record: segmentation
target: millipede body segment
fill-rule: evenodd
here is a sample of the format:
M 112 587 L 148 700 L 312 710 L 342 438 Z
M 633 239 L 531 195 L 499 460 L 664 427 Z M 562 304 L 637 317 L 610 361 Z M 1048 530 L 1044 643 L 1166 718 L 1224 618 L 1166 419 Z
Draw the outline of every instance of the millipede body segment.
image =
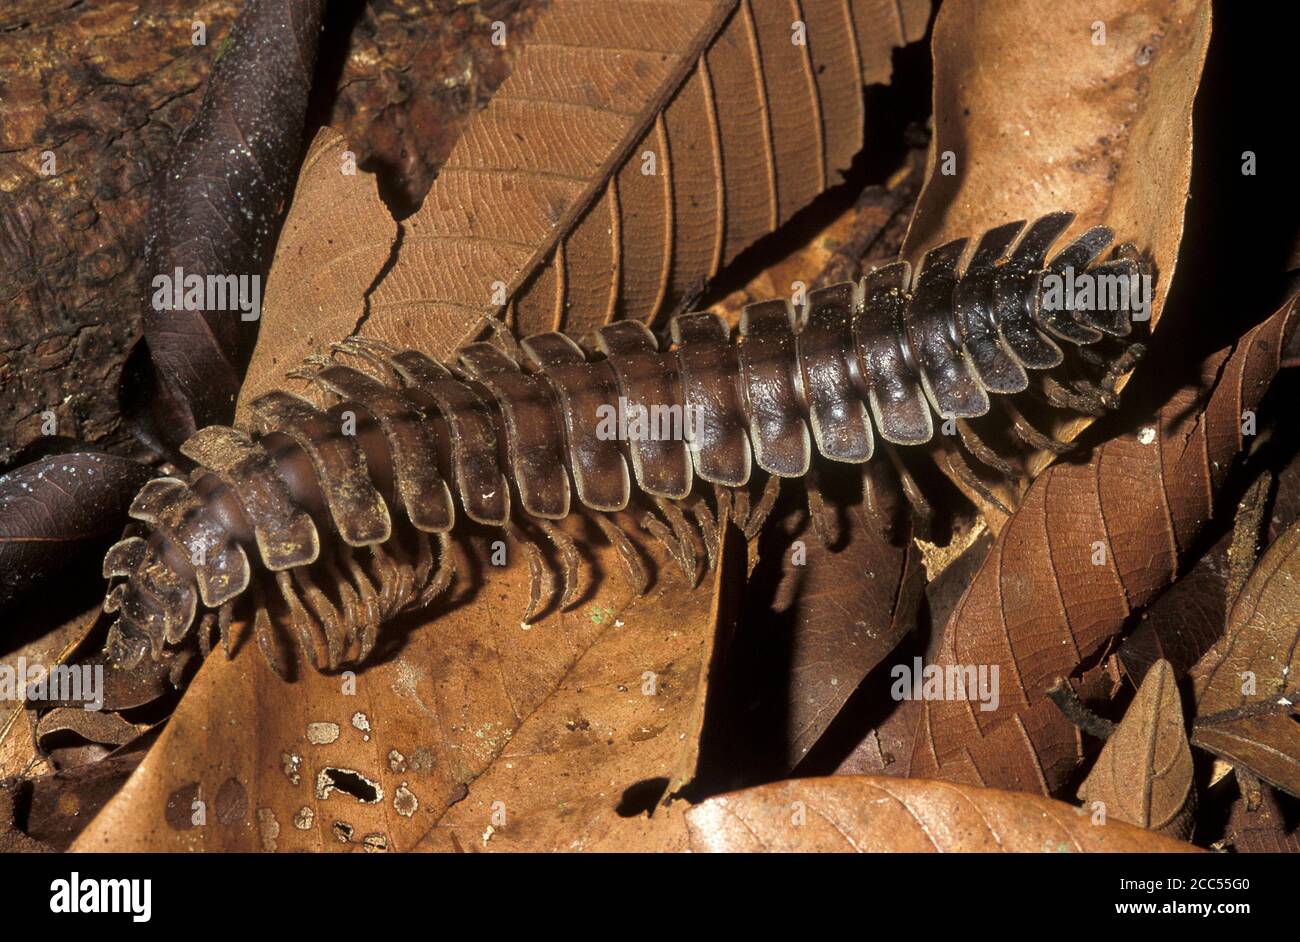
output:
M 400 612 L 426 604 L 449 586 L 454 576 L 450 540 L 459 516 L 522 537 L 524 529 L 545 534 L 565 563 L 567 605 L 577 556 L 570 538 L 552 524 L 580 504 L 592 512 L 642 590 L 647 581 L 627 536 L 608 515 L 625 510 L 639 489 L 665 518 L 647 514 L 643 525 L 695 566 L 683 504 L 702 480 L 723 500 L 747 485 L 755 465 L 775 481 L 809 474 L 815 453 L 836 462 L 864 463 L 883 448 L 924 444 L 934 436 L 934 418 L 964 420 L 990 412 L 990 394 L 1006 396 L 1027 390 L 1030 371 L 1048 371 L 1064 362 L 1064 351 L 1129 334 L 1132 307 L 1075 309 L 1044 304 L 1046 276 L 1082 273 L 1135 280 L 1145 267 L 1127 245 L 1099 262 L 1113 235 L 1105 227 L 1093 227 L 1047 261 L 1048 251 L 1074 218 L 1057 212 L 1031 223 L 1015 222 L 987 231 L 971 249 L 964 238 L 930 250 L 915 276 L 906 262 L 889 263 L 859 281 L 813 290 L 799 308 L 782 299 L 747 306 L 735 335 L 715 313 L 691 313 L 672 318 L 668 343 L 637 321 L 614 322 L 600 329 L 586 350 L 563 333 L 541 334 L 503 348 L 486 342 L 469 344 L 446 366 L 419 352 L 351 337 L 290 376 L 310 380 L 334 403 L 323 410 L 297 395 L 275 391 L 251 403 L 252 428 L 206 427 L 181 449 L 196 465 L 188 479 L 167 476 L 147 483 L 130 510 L 147 532 L 120 540 L 105 556 L 104 577 L 114 580 L 103 607 L 118 616 L 109 633 L 109 655 L 126 664 L 187 638 L 197 621 L 204 651 L 215 627 L 227 645 L 236 605 L 246 605 L 259 647 L 282 674 L 288 665 L 283 629 L 321 670 L 362 660 L 374 649 L 380 625 Z M 606 418 L 612 407 L 637 416 L 662 408 L 690 418 L 683 436 L 610 434 Z M 707 503 L 690 505 L 713 558 L 717 536 Z M 757 524 L 776 493 L 770 486 L 748 520 Z M 529 619 L 541 595 L 535 578 Z

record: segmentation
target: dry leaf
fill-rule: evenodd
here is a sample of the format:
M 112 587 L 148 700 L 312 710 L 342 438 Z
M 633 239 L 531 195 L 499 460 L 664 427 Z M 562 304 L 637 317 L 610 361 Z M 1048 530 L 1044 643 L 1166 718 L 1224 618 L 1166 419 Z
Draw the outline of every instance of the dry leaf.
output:
M 719 679 L 718 736 L 729 756 L 720 762 L 740 777 L 724 776 L 710 783 L 715 789 L 737 787 L 760 778 L 784 777 L 807 756 L 863 682 L 914 625 L 924 578 L 919 556 L 910 539 L 911 521 L 889 464 L 881 461 L 867 467 L 873 496 L 858 487 L 862 469 L 828 469 L 818 474 L 827 502 L 825 513 L 840 536 L 830 549 L 821 542 L 808 518 L 804 489 L 796 483 L 789 487 L 754 546 L 758 558 L 747 580 L 743 612 L 735 646 Z
M 1152 258 L 1156 271 L 1151 313 L 1153 327 L 1171 284 L 1180 243 L 1191 172 L 1191 115 L 1210 35 L 1209 0 L 1104 0 L 1084 6 L 1047 0 L 1012 0 L 996 4 L 951 0 L 942 5 L 934 30 L 933 136 L 928 177 L 903 248 L 903 257 L 916 264 L 927 250 L 953 239 L 975 235 L 997 224 L 1067 209 L 1078 217 L 1061 239 L 1062 246 L 1089 226 L 1103 224 L 1114 228 L 1117 242 L 1129 241 Z M 1005 521 L 954 475 L 954 482 L 982 507 L 995 534 Z M 1077 418 L 1055 432 L 1066 441 L 1075 436 L 1090 420 Z M 1036 473 L 1052 459 L 1040 453 L 1031 468 Z M 949 158 L 955 172 L 943 172 Z
M 565 522 L 573 537 L 582 537 L 590 565 L 579 602 L 568 612 L 551 612 L 527 629 L 517 621 L 528 604 L 527 563 L 518 545 L 510 543 L 506 568 L 487 567 L 486 546 L 456 547 L 459 574 L 450 598 L 391 626 L 376 661 L 354 675 L 329 676 L 304 669 L 291 684 L 276 678 L 250 639 L 241 640 L 232 661 L 217 652 L 205 661 L 155 745 L 130 780 L 77 840 L 80 850 L 288 850 L 411 849 L 493 764 L 530 717 L 541 714 L 593 646 L 615 635 L 638 669 L 622 671 L 638 682 L 644 666 L 658 663 L 645 647 L 665 640 L 665 630 L 680 629 L 666 603 L 670 596 L 688 598 L 679 573 L 655 545 L 644 548 L 658 577 L 650 595 L 639 599 L 625 583 L 616 550 L 580 531 L 585 521 L 574 516 Z M 205 803 L 208 826 L 192 828 L 190 809 L 195 799 Z M 636 618 L 624 616 L 635 602 Z M 709 597 L 711 585 L 695 590 Z
M 692 852 L 814 851 L 891 852 L 1133 852 L 1192 852 L 1196 848 L 1112 819 L 1101 825 L 1068 804 L 1037 796 L 937 782 L 877 777 L 839 776 L 828 778 L 787 781 L 708 799 L 685 814 Z
M 1300 644 L 1300 524 L 1293 524 L 1264 554 L 1231 608 L 1227 630 L 1222 640 L 1193 670 L 1197 717 L 1193 729 L 1193 743 L 1295 796 L 1300 794 Z
M 195 121 L 178 137 L 152 199 L 143 277 L 144 333 L 162 394 L 141 405 L 149 413 L 169 398 L 168 409 L 154 415 L 154 430 L 167 445 L 178 445 L 198 427 L 229 419 L 255 336 L 255 326 L 229 297 L 220 309 L 159 307 L 157 277 L 166 277 L 166 286 L 179 294 L 189 277 L 262 277 L 267 271 L 277 226 L 301 150 L 301 135 L 321 27 L 324 0 L 249 0 L 232 30 L 228 46 L 218 58 Z
M 930 9 L 926 0 L 851 0 L 843 4 L 791 4 L 745 0 L 672 0 L 615 5 L 601 0 L 556 0 L 539 19 L 511 75 L 457 143 L 420 209 L 405 222 L 388 268 L 367 250 L 329 255 L 296 271 L 274 270 L 267 288 L 266 318 L 242 396 L 243 403 L 280 383 L 283 369 L 327 343 L 358 332 L 443 357 L 470 338 L 510 299 L 517 334 L 561 328 L 578 333 L 616 317 L 652 318 L 691 298 L 728 261 L 831 185 L 862 145 L 863 84 L 888 80 L 891 49 L 922 36 Z M 373 188 L 361 173 L 345 180 L 301 181 L 277 254 L 276 268 L 338 232 L 334 207 L 356 187 Z M 344 219 L 354 246 L 393 245 L 394 222 L 383 206 L 358 202 Z M 793 23 L 806 24 L 807 45 L 791 43 Z M 383 271 L 372 292 L 355 292 Z M 306 330 L 296 322 L 312 311 Z
M 0 610 L 11 607 L 13 603 L 61 574 L 68 575 L 75 565 L 94 561 L 91 579 L 107 546 L 120 534 L 127 509 L 139 488 L 153 475 L 150 469 L 136 462 L 106 454 L 78 453 L 45 457 L 0 477 Z
M 1224 844 L 1236 852 L 1271 853 L 1300 853 L 1300 830 L 1294 820 L 1294 815 L 1287 815 L 1280 805 L 1277 794 L 1266 785 L 1261 791 L 1260 805 L 1252 811 L 1245 797 L 1239 796 L 1233 804 L 1224 832 Z
M 1268 504 L 1270 478 L 1261 477 L 1252 484 L 1237 507 L 1233 525 L 1195 565 L 1142 613 L 1141 622 L 1124 640 L 1117 653 L 1126 674 L 1139 685 L 1150 666 L 1162 658 L 1168 661 L 1177 678 L 1181 678 L 1209 651 L 1222 635 L 1231 598 L 1237 594 L 1253 566 L 1255 546 L 1262 528 L 1262 516 Z
M 21 682 L 20 665 L 31 671 L 38 669 L 48 675 L 49 668 L 67 662 L 80 646 L 96 623 L 102 600 L 93 593 L 80 593 L 92 595 L 93 601 L 89 601 L 76 594 L 70 595 L 65 604 L 53 603 L 46 599 L 35 599 L 13 612 L 14 620 L 48 626 L 39 636 L 6 652 L 0 660 L 0 670 L 11 672 L 16 681 Z M 37 717 L 26 700 L 20 697 L 0 702 L 0 777 L 41 775 L 51 770 L 46 757 L 37 749 L 36 732 Z
M 489 767 L 470 784 L 468 795 L 443 815 L 417 849 L 557 851 L 627 848 L 644 812 L 660 818 L 667 802 L 694 779 L 698 765 L 705 704 L 714 665 L 734 625 L 744 564 L 743 540 L 729 527 L 719 566 L 695 589 L 635 599 L 588 649 L 547 699 L 523 722 Z
M 998 666 L 1001 702 L 996 710 L 984 711 L 972 700 L 924 701 L 911 766 L 913 775 L 1051 794 L 1066 782 L 1082 757 L 1077 732 L 1045 694 L 1053 681 L 1089 661 L 1116 635 L 1132 611 L 1146 604 L 1176 575 L 1177 561 L 1212 514 L 1213 497 L 1242 445 L 1241 412 L 1255 408 L 1277 369 L 1279 352 L 1294 323 L 1294 302 L 1246 334 L 1232 351 L 1221 351 L 1201 366 L 1201 389 L 1184 388 L 1165 404 L 1152 425 L 1099 446 L 1087 463 L 1054 465 L 1034 482 L 952 616 L 937 663 L 941 669 L 967 665 Z
M 1087 811 L 1096 812 L 1100 802 L 1108 816 L 1182 840 L 1190 836 L 1195 802 L 1195 787 L 1191 754 L 1184 727 L 1184 717 L 1174 672 L 1169 662 L 1160 659 L 1151 667 L 1123 718 L 1106 743 L 1078 794 Z

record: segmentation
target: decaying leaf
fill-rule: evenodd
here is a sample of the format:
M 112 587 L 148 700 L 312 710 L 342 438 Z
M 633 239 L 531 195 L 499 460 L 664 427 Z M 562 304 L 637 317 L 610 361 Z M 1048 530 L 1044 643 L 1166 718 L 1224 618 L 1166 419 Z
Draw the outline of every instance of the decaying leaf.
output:
M 1148 672 L 1122 720 L 1104 746 L 1078 795 L 1088 811 L 1095 812 L 1099 803 L 1112 817 L 1179 839 L 1189 838 L 1196 801 L 1191 752 L 1184 727 L 1184 716 L 1174 671 L 1167 661 L 1158 660 Z
M 792 780 L 711 798 L 685 813 L 691 851 L 700 852 L 807 851 L 872 852 L 1096 852 L 1100 851 L 1191 852 L 1194 847 L 1113 819 L 1102 825 L 1070 805 L 1038 796 L 928 781 L 860 776 L 836 776 L 831 778 Z
M 1221 351 L 1202 365 L 1200 388 L 1183 388 L 1162 407 L 1152 425 L 1100 445 L 1087 463 L 1054 465 L 1034 482 L 952 616 L 936 665 L 942 670 L 968 665 L 998 666 L 1000 693 L 997 709 L 984 711 L 972 698 L 924 701 L 912 758 L 913 775 L 1049 794 L 1062 787 L 1082 757 L 1077 732 L 1044 694 L 1053 681 L 1089 661 L 1117 634 L 1131 611 L 1149 602 L 1176 574 L 1178 558 L 1212 514 L 1214 496 L 1242 445 L 1241 412 L 1254 408 L 1274 375 L 1283 341 L 1294 327 L 1294 301 L 1246 334 L 1232 351 Z
M 100 557 L 110 542 L 120 534 L 127 508 L 142 484 L 152 476 L 150 469 L 136 462 L 105 454 L 76 453 L 43 458 L 0 477 L 0 611 L 11 606 L 14 602 L 60 575 L 67 576 L 76 564 Z
M 301 153 L 301 138 L 324 6 L 323 0 L 249 0 L 232 30 L 229 44 L 214 67 L 199 114 L 178 140 L 152 199 L 143 291 L 145 336 L 159 384 L 175 411 L 159 416 L 152 430 L 172 446 L 180 443 L 198 427 L 229 419 L 254 340 L 260 300 L 249 279 L 266 275 L 283 205 L 292 185 L 293 169 Z M 223 293 L 217 297 L 200 291 L 193 305 L 185 298 L 193 278 L 219 280 Z M 244 296 L 236 298 L 236 284 L 245 284 Z
M 927 0 L 802 5 L 734 0 L 671 0 L 616 5 L 599 0 L 555 0 L 538 21 L 511 74 L 454 148 L 420 209 L 404 222 L 392 258 L 324 256 L 325 267 L 273 272 L 268 287 L 265 321 L 243 393 L 244 403 L 282 381 L 275 364 L 294 364 L 327 343 L 358 332 L 443 357 L 482 329 L 484 317 L 504 314 L 519 335 L 558 328 L 580 333 L 616 317 L 652 318 L 690 300 L 723 265 L 835 182 L 862 145 L 863 85 L 889 79 L 891 50 L 924 34 L 929 11 Z M 362 178 L 309 187 L 302 180 L 277 255 L 277 268 L 329 232 L 332 205 Z M 392 245 L 393 219 L 379 204 L 348 217 L 354 245 Z M 806 45 L 791 42 L 796 20 L 806 28 Z M 317 311 L 305 330 L 295 314 Z M 354 290 L 383 275 L 364 297 Z M 328 293 L 319 289 L 338 276 L 344 281 Z M 337 299 L 322 309 L 325 293 Z
M 1300 524 L 1294 524 L 1264 554 L 1231 608 L 1226 635 L 1193 671 L 1197 715 L 1193 728 L 1192 742 L 1291 794 L 1300 795 L 1300 653 Z

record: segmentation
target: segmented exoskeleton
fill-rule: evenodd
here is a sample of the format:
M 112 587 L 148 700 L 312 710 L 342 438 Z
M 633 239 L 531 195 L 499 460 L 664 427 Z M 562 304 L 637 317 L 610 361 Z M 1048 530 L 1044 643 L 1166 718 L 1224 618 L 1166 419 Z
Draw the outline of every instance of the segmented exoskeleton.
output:
M 589 352 L 561 333 L 540 334 L 503 347 L 480 341 L 458 350 L 455 366 L 357 337 L 335 344 L 333 357 L 316 356 L 292 376 L 310 380 L 336 402 L 327 411 L 284 391 L 270 392 L 251 403 L 252 429 L 207 426 L 187 441 L 181 451 L 197 465 L 188 480 L 167 476 L 147 483 L 129 512 L 151 532 L 114 544 L 104 562 L 105 577 L 115 580 L 103 607 L 119 615 L 109 634 L 110 655 L 127 664 L 186 638 L 197 618 L 205 653 L 215 626 L 226 644 L 237 604 L 247 604 L 259 646 L 279 671 L 285 668 L 272 628 L 287 622 L 314 665 L 328 670 L 368 656 L 384 620 L 434 600 L 454 579 L 450 539 L 459 514 L 522 538 L 521 527 L 547 534 L 565 565 L 564 608 L 575 597 L 577 554 L 571 538 L 551 523 L 571 513 L 575 495 L 617 547 L 635 586 L 644 592 L 648 579 L 634 547 L 609 514 L 628 508 L 635 484 L 663 515 L 647 514 L 643 526 L 670 546 L 690 578 L 696 567 L 683 508 L 693 512 L 713 562 L 721 508 L 684 503 L 699 480 L 712 485 L 719 501 L 744 501 L 741 520 L 752 531 L 772 505 L 779 479 L 809 475 L 815 451 L 835 462 L 866 463 L 877 448 L 928 443 L 934 434 L 933 415 L 960 421 L 990 412 L 990 393 L 1006 396 L 1027 390 L 1030 374 L 1063 364 L 1062 341 L 1079 348 L 1130 334 L 1132 306 L 1092 310 L 1051 309 L 1042 303 L 1045 276 L 1075 272 L 1132 279 L 1146 270 L 1130 246 L 1099 262 L 1113 235 L 1104 227 L 1091 228 L 1047 262 L 1047 251 L 1074 219 L 1066 212 L 988 230 L 962 265 L 967 239 L 930 250 L 916 275 L 900 260 L 861 279 L 812 291 L 799 309 L 782 299 L 746 306 L 735 338 L 722 318 L 709 312 L 675 316 L 665 345 L 640 322 L 618 321 L 599 329 Z M 602 416 L 620 401 L 627 410 L 674 406 L 696 418 L 691 439 L 602 435 Z M 1113 399 L 1112 382 L 1086 389 L 1055 386 L 1065 406 L 1086 409 Z M 1140 347 L 1120 344 L 1105 358 L 1092 357 L 1111 381 L 1132 367 Z M 754 464 L 770 476 L 761 499 L 750 509 L 745 487 Z M 540 597 L 540 554 L 533 545 L 533 597 L 524 621 L 533 617 Z

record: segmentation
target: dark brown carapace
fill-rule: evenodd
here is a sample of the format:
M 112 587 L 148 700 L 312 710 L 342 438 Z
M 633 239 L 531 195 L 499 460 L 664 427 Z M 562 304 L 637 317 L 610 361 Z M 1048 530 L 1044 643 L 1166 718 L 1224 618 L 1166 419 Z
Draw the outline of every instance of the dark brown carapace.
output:
M 640 322 L 622 321 L 600 328 L 589 351 L 563 334 L 548 332 L 504 347 L 481 341 L 462 348 L 454 365 L 353 337 L 291 375 L 314 382 L 335 404 L 324 410 L 286 391 L 267 394 L 251 403 L 252 429 L 208 426 L 181 449 L 197 466 L 188 479 L 156 478 L 142 489 L 129 513 L 150 532 L 115 543 L 105 558 L 104 577 L 114 580 L 103 607 L 118 616 L 109 633 L 109 654 L 125 664 L 184 640 L 196 623 L 205 652 L 216 627 L 227 647 L 232 620 L 250 618 L 259 647 L 282 674 L 287 665 L 276 634 L 285 626 L 320 670 L 361 661 L 373 650 L 381 623 L 438 597 L 454 579 L 450 540 L 459 515 L 524 539 L 524 530 L 548 536 L 565 566 L 564 607 L 575 597 L 577 553 L 571 538 L 553 524 L 579 503 L 590 511 L 643 592 L 648 580 L 636 551 L 610 515 L 628 508 L 635 485 L 662 515 L 647 513 L 642 526 L 669 545 L 690 577 L 696 566 L 683 507 L 695 516 L 712 562 L 721 507 L 688 498 L 703 481 L 753 528 L 771 505 L 779 478 L 808 476 L 816 452 L 833 462 L 866 463 L 880 446 L 918 445 L 932 440 L 935 416 L 960 422 L 990 413 L 990 393 L 1008 397 L 1030 387 L 1029 370 L 1050 371 L 1064 363 L 1063 340 L 1101 376 L 1097 383 L 1053 384 L 1060 405 L 1080 409 L 1112 404 L 1114 381 L 1135 363 L 1140 346 L 1117 340 L 1130 334 L 1132 306 L 1079 310 L 1043 303 L 1045 276 L 1080 273 L 1135 280 L 1145 267 L 1128 245 L 1099 261 L 1113 234 L 1104 227 L 1091 228 L 1047 262 L 1047 252 L 1074 217 L 1057 213 L 987 231 L 962 265 L 967 239 L 929 251 L 914 279 L 905 261 L 878 268 L 860 281 L 813 290 L 799 309 L 784 299 L 752 304 L 743 313 L 736 336 L 711 312 L 676 316 L 665 344 Z M 667 407 L 689 417 L 693 436 L 608 435 L 610 409 L 642 415 Z M 746 488 L 754 464 L 769 476 L 762 499 L 749 509 Z M 529 621 L 541 596 L 536 564 Z

